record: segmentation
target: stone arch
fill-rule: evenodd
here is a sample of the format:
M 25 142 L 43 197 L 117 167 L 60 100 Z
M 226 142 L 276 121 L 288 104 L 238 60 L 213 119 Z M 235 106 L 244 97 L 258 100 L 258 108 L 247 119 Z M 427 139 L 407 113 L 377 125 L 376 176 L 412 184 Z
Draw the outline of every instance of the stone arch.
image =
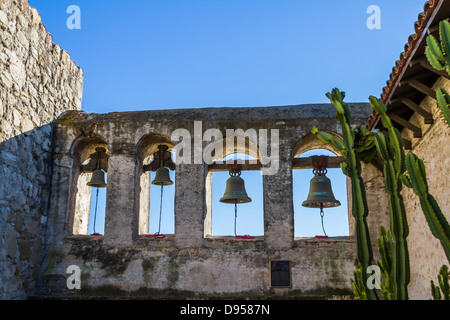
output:
M 168 147 L 168 151 L 173 151 L 175 147 L 174 143 L 168 136 L 157 133 L 151 133 L 142 137 L 136 145 L 136 163 L 135 186 L 136 191 L 135 206 L 135 220 L 133 233 L 135 238 L 149 233 L 150 225 L 149 221 L 150 217 L 151 199 L 150 195 L 151 191 L 151 171 L 154 171 L 149 167 L 154 159 L 154 154 L 157 152 L 160 145 L 165 145 Z M 175 163 L 172 157 L 172 162 L 169 166 L 169 169 L 175 170 Z
M 234 136 L 222 138 L 215 141 L 206 146 L 203 153 L 205 162 L 209 164 L 215 162 L 220 161 L 227 156 L 233 154 L 238 153 L 247 154 L 259 161 L 261 160 L 261 155 L 258 143 L 256 131 L 252 132 L 248 130 L 245 132 L 236 130 Z
M 146 135 L 140 139 L 136 146 L 136 151 L 137 159 L 144 165 L 148 164 L 152 161 L 154 152 L 157 152 L 159 145 L 167 145 L 170 151 L 174 149 L 175 145 L 173 141 L 168 136 L 161 134 L 155 133 L 151 133 Z
M 338 225 L 342 225 L 347 230 L 339 232 L 339 236 L 350 235 L 350 223 L 351 215 L 350 211 L 351 195 L 348 191 L 350 181 L 342 172 L 339 168 L 329 169 L 327 175 L 332 182 L 334 195 L 339 194 L 338 199 L 341 203 L 341 208 L 325 209 L 325 229 L 331 230 L 334 234 L 333 228 Z M 303 226 L 308 223 L 304 220 L 307 217 L 313 219 L 312 225 L 321 231 L 320 223 L 320 219 L 314 219 L 320 216 L 318 212 L 315 217 L 313 211 L 310 215 L 304 211 L 312 211 L 301 206 L 302 201 L 306 200 L 309 189 L 309 182 L 313 177 L 312 168 L 310 174 L 305 174 L 309 169 L 300 169 L 293 172 L 294 225 L 295 226 Z M 332 157 L 340 157 L 341 155 L 329 145 L 324 143 L 318 139 L 316 135 L 309 133 L 304 136 L 296 142 L 293 151 L 293 159 L 298 158 L 307 153 L 307 157 L 314 155 L 326 154 Z M 327 133 L 332 134 L 335 138 L 341 139 L 340 134 L 328 130 Z M 303 196 L 298 198 L 296 197 L 301 188 Z M 327 216 L 334 223 L 329 223 L 327 229 Z M 336 212 L 340 219 L 335 219 L 334 212 Z M 295 230 L 296 236 L 299 236 L 299 231 Z M 330 153 L 323 152 L 324 149 Z M 302 220 L 300 224 L 298 219 Z M 328 215 L 327 212 L 332 211 Z
M 96 168 L 97 163 L 91 157 L 96 153 L 96 149 L 99 148 L 104 150 L 100 163 L 100 168 L 106 172 L 108 172 L 109 147 L 106 141 L 103 137 L 96 135 L 97 136 L 83 137 L 76 138 L 70 149 L 70 153 L 72 165 L 69 196 L 68 215 L 69 222 L 68 225 L 69 228 L 68 233 L 74 235 L 88 235 L 89 231 L 89 220 L 91 204 L 91 188 L 86 185 L 92 179 L 92 173 Z
M 206 164 L 210 164 L 218 162 L 227 163 L 223 160 L 228 156 L 235 154 L 247 154 L 255 159 L 245 161 L 250 164 L 258 164 L 261 160 L 261 153 L 257 141 L 257 136 L 252 134 L 250 131 L 236 130 L 234 136 L 219 139 L 208 145 L 206 147 L 204 151 L 204 157 Z M 204 237 L 209 238 L 213 236 L 224 236 L 224 234 L 216 235 L 213 229 L 213 204 L 213 171 L 208 171 L 206 175 L 205 186 L 206 212 L 204 220 Z M 262 207 L 263 201 L 263 180 L 261 175 L 258 178 L 260 182 L 260 191 L 261 198 L 253 197 L 253 204 L 259 200 Z M 261 232 L 264 233 L 264 210 L 262 208 L 256 212 L 261 213 Z M 225 189 L 225 180 L 229 177 L 227 172 L 227 176 L 218 190 Z M 251 185 L 249 181 L 246 181 L 247 189 L 250 190 Z M 255 171 L 249 173 L 249 175 L 253 176 Z M 220 172 L 219 174 L 225 174 L 225 172 Z M 259 234 L 255 236 L 264 236 Z M 259 221 L 254 221 L 252 222 L 256 223 Z M 243 171 L 243 178 L 245 174 Z M 231 233 L 226 235 L 231 235 Z
M 324 149 L 328 150 L 333 153 L 337 156 L 341 155 L 329 145 L 324 143 L 317 138 L 317 136 L 311 133 L 308 133 L 299 140 L 298 140 L 293 148 L 293 158 L 296 158 L 307 151 L 315 149 Z M 337 138 L 342 138 L 340 134 L 330 131 L 326 132 L 330 134 Z

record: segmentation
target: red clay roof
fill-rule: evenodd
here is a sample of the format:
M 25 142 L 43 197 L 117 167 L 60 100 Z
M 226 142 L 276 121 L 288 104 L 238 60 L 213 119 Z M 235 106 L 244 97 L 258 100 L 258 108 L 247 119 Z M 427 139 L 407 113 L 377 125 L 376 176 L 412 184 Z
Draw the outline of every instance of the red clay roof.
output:
M 404 52 L 401 53 L 399 61 L 397 60 L 386 86 L 382 89 L 381 100 L 386 104 L 390 98 L 392 93 L 396 86 L 398 80 L 413 54 L 418 42 L 422 37 L 423 33 L 429 25 L 430 19 L 434 14 L 434 11 L 440 2 L 444 0 L 428 0 L 424 5 L 424 11 L 418 15 L 418 19 L 415 23 L 415 33 L 408 38 L 408 42 L 406 43 Z M 375 124 L 378 117 L 375 113 L 369 120 L 368 125 L 369 129 L 372 129 Z

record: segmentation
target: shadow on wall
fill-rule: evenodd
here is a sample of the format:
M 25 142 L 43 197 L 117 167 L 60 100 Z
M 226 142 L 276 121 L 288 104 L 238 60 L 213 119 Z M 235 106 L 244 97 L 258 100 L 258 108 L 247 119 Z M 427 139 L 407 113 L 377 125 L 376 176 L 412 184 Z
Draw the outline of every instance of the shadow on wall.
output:
M 52 144 L 52 124 L 47 124 L 5 140 L 0 134 L 0 277 L 0 299 L 24 299 L 33 290 L 45 248 L 45 234 L 47 223 L 47 212 L 51 183 Z M 5 133 L 4 127 L 0 132 Z M 11 130 L 10 135 L 15 133 Z

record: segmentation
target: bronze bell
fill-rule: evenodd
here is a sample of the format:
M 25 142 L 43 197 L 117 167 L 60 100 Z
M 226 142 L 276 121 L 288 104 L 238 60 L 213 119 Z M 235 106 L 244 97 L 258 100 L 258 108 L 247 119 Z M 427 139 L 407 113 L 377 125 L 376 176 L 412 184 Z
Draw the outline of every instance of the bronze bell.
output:
M 219 201 L 223 203 L 234 204 L 239 204 L 252 202 L 251 198 L 248 197 L 245 187 L 245 181 L 241 178 L 239 172 L 239 175 L 233 175 L 228 179 L 226 188 L 224 196 Z
M 152 183 L 154 185 L 164 186 L 173 185 L 173 183 L 170 178 L 170 176 L 169 169 L 168 169 L 165 167 L 159 167 L 161 168 L 157 169 L 155 176 L 155 178 Z
M 92 175 L 91 181 L 87 183 L 87 186 L 94 188 L 106 188 L 107 186 L 106 182 L 105 181 L 105 172 L 102 170 L 98 169 L 94 171 Z
M 311 181 L 311 183 L 309 195 L 306 201 L 304 201 L 302 205 L 305 207 L 314 208 L 328 208 L 340 206 L 342 204 L 337 200 L 336 200 L 332 190 L 331 183 L 330 179 L 326 175 L 326 170 L 317 170 L 315 177 Z

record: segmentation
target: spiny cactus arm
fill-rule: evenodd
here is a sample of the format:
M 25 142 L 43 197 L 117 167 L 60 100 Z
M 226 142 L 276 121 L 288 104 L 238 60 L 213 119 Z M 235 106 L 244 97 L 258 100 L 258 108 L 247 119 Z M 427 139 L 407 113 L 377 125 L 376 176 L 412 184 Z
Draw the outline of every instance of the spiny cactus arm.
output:
M 387 108 L 384 103 L 383 103 L 377 98 L 373 96 L 369 96 L 369 103 L 372 109 L 380 115 L 380 119 L 382 123 L 383 127 L 389 130 L 393 127 L 392 123 L 390 119 L 387 115 Z
M 384 300 L 392 300 L 394 295 L 394 289 L 391 275 L 392 263 L 392 255 L 393 247 L 392 236 L 390 231 L 386 232 L 385 228 L 381 226 L 380 234 L 380 238 L 378 242 L 378 249 L 380 254 L 381 260 L 377 262 L 378 267 L 379 266 L 382 273 L 383 279 L 381 287 L 381 290 L 383 293 Z
M 429 194 L 424 162 L 413 153 L 406 155 L 406 165 L 408 170 L 409 178 L 412 187 L 414 191 L 419 197 L 422 209 L 433 236 L 440 240 L 440 242 L 449 261 L 450 261 L 450 226 L 434 197 L 430 194 Z
M 344 152 L 345 152 L 344 146 L 342 141 L 337 139 L 332 135 L 326 132 L 320 130 L 314 127 L 311 132 L 316 135 L 320 141 L 321 140 L 324 143 L 332 146 L 334 150 L 335 150 L 342 154 Z
M 444 301 L 445 300 L 450 300 L 450 294 L 449 275 L 450 277 L 448 266 L 444 265 L 440 268 L 440 272 L 438 276 L 439 286 L 443 294 Z
M 406 213 L 401 192 L 402 185 L 399 174 L 397 172 L 398 166 L 396 160 L 398 152 L 394 147 L 399 148 L 399 144 L 392 143 L 387 139 L 386 135 L 380 132 L 374 133 L 377 150 L 384 162 L 384 169 L 385 187 L 388 194 L 391 230 L 395 240 L 394 243 L 392 258 L 392 280 L 394 284 L 394 299 L 403 300 L 408 299 L 407 288 L 410 279 L 409 264 L 409 256 L 406 239 L 409 233 L 409 230 L 406 218 Z
M 430 281 L 431 285 L 431 290 L 432 296 L 434 300 L 450 300 L 450 290 L 449 279 L 450 275 L 449 273 L 448 266 L 447 265 L 443 265 L 440 270 L 439 274 L 438 275 L 438 286 L 436 286 L 433 280 Z M 441 292 L 442 290 L 442 294 L 441 296 Z
M 380 235 L 381 235 L 379 240 L 378 243 L 378 248 L 380 255 L 381 259 L 379 262 L 381 269 L 389 273 L 390 273 L 392 262 L 391 254 L 389 245 L 392 241 L 392 237 L 390 233 L 391 232 L 386 232 L 385 228 L 381 227 Z
M 331 93 L 327 93 L 326 95 L 329 99 L 331 103 L 335 106 L 337 113 L 337 117 L 341 122 L 350 123 L 351 117 L 350 112 L 347 105 L 344 101 L 345 96 L 346 96 L 345 92 L 341 91 L 337 88 L 334 88 Z M 344 119 L 339 119 L 341 118 L 342 115 Z
M 445 63 L 445 59 L 440 46 L 438 42 L 434 36 L 430 35 L 426 40 L 427 44 L 425 54 L 431 66 L 436 69 L 441 71 L 446 69 Z
M 429 50 L 429 53 L 433 55 L 438 60 L 443 63 L 445 63 L 445 58 L 440 44 L 438 40 L 432 35 L 431 35 L 427 37 L 426 41 L 427 45 L 427 49 Z
M 363 284 L 364 283 L 360 264 L 358 264 L 358 268 L 357 269 L 354 273 L 354 279 L 351 279 L 351 281 L 353 289 L 354 296 L 354 300 L 367 300 L 367 296 L 365 292 L 365 288 Z
M 409 188 L 412 188 L 412 184 L 410 180 L 406 174 L 402 174 L 400 177 L 401 180 L 404 185 Z
M 342 166 L 343 170 L 351 180 L 352 200 L 352 214 L 355 219 L 355 230 L 357 247 L 358 259 L 361 265 L 361 270 L 365 271 L 372 263 L 373 255 L 369 232 L 366 218 L 369 212 L 368 209 L 364 183 L 361 177 L 361 166 L 359 154 L 355 149 L 355 133 L 350 124 L 351 115 L 347 105 L 343 100 L 346 94 L 335 88 L 331 93 L 327 93 L 327 96 L 336 109 L 336 117 L 341 124 L 343 133 L 342 148 L 345 152 L 346 162 L 345 166 Z M 378 298 L 375 291 L 366 288 L 365 292 L 369 300 L 377 300 Z M 366 273 L 362 272 L 362 277 L 364 288 L 368 277 Z
M 420 159 L 413 153 L 411 153 L 406 156 L 406 163 L 408 171 L 409 176 L 409 180 L 414 191 L 419 197 L 425 196 L 428 192 L 428 185 L 426 177 L 426 172 L 424 162 Z
M 432 233 L 437 239 L 439 239 L 442 246 L 449 262 L 450 262 L 450 227 L 437 202 L 432 195 L 428 194 L 426 198 L 420 200 L 423 211 Z
M 396 179 L 399 180 L 401 176 L 406 170 L 406 164 L 405 160 L 406 156 L 405 157 L 404 141 L 398 129 L 394 127 L 391 131 L 392 133 L 389 138 L 390 143 L 394 151 L 395 155 L 394 161 L 395 169 Z
M 404 141 L 398 129 L 393 126 L 392 122 L 387 114 L 387 108 L 382 101 L 373 96 L 369 97 L 370 104 L 373 110 L 379 114 L 383 127 L 387 129 L 389 134 L 389 142 L 392 148 L 392 152 L 395 153 L 395 157 L 389 157 L 394 159 L 396 176 L 398 179 L 404 173 L 406 169 L 405 158 L 404 145 Z
M 432 67 L 438 70 L 446 70 L 447 73 L 450 74 L 450 23 L 446 20 L 439 22 L 439 28 L 440 38 L 441 44 L 439 44 L 435 37 L 431 35 L 427 37 L 427 45 L 425 51 L 426 56 L 428 60 Z M 449 98 L 447 92 L 442 88 L 437 91 L 437 98 L 440 109 L 441 108 L 444 118 L 450 127 L 450 117 Z
M 431 291 L 433 299 L 434 300 L 439 301 L 437 300 L 442 300 L 441 294 L 440 292 L 440 288 L 437 286 L 435 284 L 433 280 L 430 281 L 431 285 Z
M 446 90 L 445 90 L 441 88 L 439 89 L 438 89 L 436 94 L 438 103 L 444 117 L 444 118 L 448 125 L 450 125 L 450 97 Z
M 448 21 L 444 20 L 439 23 L 439 28 L 441 44 L 441 48 L 446 62 L 447 68 L 450 66 L 450 24 Z

